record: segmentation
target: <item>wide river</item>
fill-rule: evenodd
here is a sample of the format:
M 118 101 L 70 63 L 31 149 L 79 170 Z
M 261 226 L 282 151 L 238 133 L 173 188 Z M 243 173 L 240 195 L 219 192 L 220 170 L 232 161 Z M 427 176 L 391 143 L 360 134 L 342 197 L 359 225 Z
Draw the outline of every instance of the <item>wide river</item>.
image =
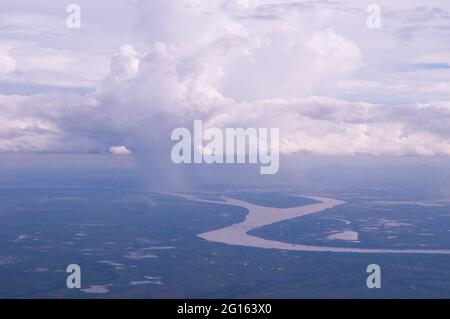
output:
M 322 197 L 302 196 L 319 202 L 317 203 L 291 208 L 276 208 L 261 206 L 235 199 L 224 197 L 220 197 L 221 201 L 216 201 L 183 194 L 173 194 L 192 201 L 222 205 L 226 205 L 242 207 L 249 211 L 244 221 L 219 229 L 210 231 L 205 233 L 198 234 L 199 237 L 210 242 L 221 243 L 231 245 L 254 247 L 268 249 L 273 249 L 297 251 L 323 252 L 346 253 L 381 253 L 416 254 L 450 254 L 450 250 L 444 249 L 387 249 L 365 248 L 335 247 L 295 244 L 265 239 L 247 234 L 251 231 L 260 227 L 295 218 L 321 212 L 339 205 L 345 204 L 345 202 L 335 199 Z

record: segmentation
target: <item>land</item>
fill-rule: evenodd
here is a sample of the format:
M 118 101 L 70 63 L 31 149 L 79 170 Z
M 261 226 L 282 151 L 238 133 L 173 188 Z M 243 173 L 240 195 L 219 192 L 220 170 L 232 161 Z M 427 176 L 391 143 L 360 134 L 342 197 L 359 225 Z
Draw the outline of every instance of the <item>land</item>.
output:
M 218 203 L 197 202 L 166 194 L 160 194 L 131 189 L 96 186 L 59 187 L 11 187 L 1 189 L 0 198 L 0 297 L 5 298 L 306 298 L 370 298 L 374 297 L 431 298 L 450 298 L 449 256 L 437 254 L 416 254 L 297 251 L 240 246 L 208 241 L 197 236 L 244 222 L 249 212 L 247 208 L 225 204 L 225 199 L 234 199 L 268 207 L 279 206 L 289 208 L 313 204 L 310 199 L 297 195 L 314 196 L 303 189 L 284 191 L 269 190 L 197 192 L 193 196 L 214 200 Z M 437 205 L 414 205 L 417 196 L 387 190 L 383 193 L 369 189 L 365 191 L 344 191 L 314 190 L 325 197 L 337 198 L 347 203 L 320 212 L 261 226 L 250 231 L 250 235 L 271 241 L 343 249 L 394 249 L 447 250 L 450 246 L 448 231 L 449 206 L 441 199 L 420 199 Z M 379 264 L 383 271 L 383 289 L 370 290 L 365 286 L 367 264 Z M 66 265 L 78 263 L 82 270 L 82 290 L 66 289 Z M 359 232 L 358 242 L 326 238 L 332 234 L 346 231 Z M 378 201 L 391 201 L 387 205 Z

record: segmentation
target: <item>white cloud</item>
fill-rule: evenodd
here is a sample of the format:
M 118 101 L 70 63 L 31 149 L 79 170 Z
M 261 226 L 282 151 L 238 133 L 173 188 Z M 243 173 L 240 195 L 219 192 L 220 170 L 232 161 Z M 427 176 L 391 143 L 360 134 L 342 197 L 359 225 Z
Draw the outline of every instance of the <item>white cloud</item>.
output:
M 139 55 L 132 46 L 127 44 L 122 46 L 119 51 L 119 52 L 114 54 L 111 61 L 111 71 L 109 77 L 112 81 L 129 80 L 133 78 L 138 74 L 139 68 Z
M 55 16 L 36 13 L 31 13 L 9 12 L 9 13 L 0 13 L 0 26 L 1 28 L 0 35 L 13 37 L 14 36 L 22 36 L 25 34 L 29 35 L 52 34 L 67 34 L 67 28 L 65 27 L 64 20 Z
M 108 60 L 98 55 L 89 53 L 58 49 L 40 47 L 33 43 L 13 42 L 9 41 L 2 43 L 0 38 L 0 81 L 18 84 L 58 86 L 63 87 L 96 87 L 108 71 Z
M 114 146 L 110 147 L 110 153 L 116 155 L 128 155 L 132 154 L 132 152 L 124 146 Z
M 450 155 L 450 103 L 438 103 L 407 105 L 395 107 L 358 102 L 349 102 L 323 97 L 312 97 L 297 99 L 271 99 L 246 102 L 238 102 L 225 96 L 179 89 L 186 85 L 183 81 L 178 82 L 169 74 L 162 72 L 157 74 L 161 81 L 151 80 L 154 85 L 161 84 L 167 75 L 174 90 L 162 91 L 171 97 L 162 99 L 156 93 L 139 96 L 129 96 L 129 92 L 140 92 L 141 79 L 145 74 L 124 82 L 122 91 L 103 91 L 81 101 L 66 101 L 65 108 L 60 97 L 2 97 L 1 103 L 4 107 L 1 135 L 3 151 L 46 151 L 62 150 L 83 151 L 92 150 L 103 151 L 108 144 L 117 143 L 108 150 L 114 154 L 130 154 L 130 150 L 118 143 L 128 143 L 141 150 L 154 143 L 169 143 L 169 129 L 198 118 L 205 119 L 207 126 L 222 127 L 281 127 L 281 152 L 285 154 L 304 152 L 327 155 L 417 155 L 421 156 Z M 145 71 L 155 60 L 147 58 L 145 63 L 150 65 L 140 64 Z M 31 106 L 39 103 L 41 107 L 33 110 Z M 155 58 L 159 67 L 161 61 Z
M 325 155 L 391 155 L 395 156 L 410 155 L 426 156 L 439 155 L 450 155 L 450 129 L 446 128 L 450 123 L 449 113 L 450 109 L 447 105 L 435 104 L 425 106 L 421 105 L 414 105 L 394 107 L 364 103 L 348 102 L 320 97 L 312 97 L 304 99 L 287 101 L 285 100 L 261 101 L 245 105 L 237 104 L 211 118 L 209 122 L 210 126 L 227 127 L 231 126 L 254 127 L 279 127 L 281 131 L 281 138 L 280 151 L 285 154 L 291 154 L 301 151 Z M 436 125 L 435 129 L 423 122 L 424 117 Z
M 354 43 L 346 39 L 341 35 L 337 34 L 333 29 L 327 29 L 317 33 L 312 38 L 309 45 L 321 58 L 318 62 L 322 68 L 329 70 L 331 69 L 338 73 L 348 73 L 354 71 L 361 66 L 361 53 L 359 47 Z
M 425 93 L 429 93 L 446 94 L 446 95 L 450 93 L 450 82 L 442 82 L 444 83 L 440 83 L 436 84 L 426 87 L 420 89 L 420 91 Z

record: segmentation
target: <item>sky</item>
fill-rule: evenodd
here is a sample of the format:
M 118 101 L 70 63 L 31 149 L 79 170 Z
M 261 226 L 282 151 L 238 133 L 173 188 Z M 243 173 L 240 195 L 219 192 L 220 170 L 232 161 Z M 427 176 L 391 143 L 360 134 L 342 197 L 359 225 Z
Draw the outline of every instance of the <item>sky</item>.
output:
M 208 127 L 280 127 L 280 152 L 287 157 L 303 153 L 325 156 L 393 156 L 450 157 L 450 14 L 449 0 L 343 1 L 243 0 L 70 0 L 1 0 L 0 8 L 0 153 L 111 153 L 115 155 L 151 154 L 150 159 L 167 157 L 171 143 L 170 131 L 201 119 Z M 81 9 L 81 29 L 71 29 L 66 26 L 68 4 L 78 4 Z M 367 6 L 374 2 L 381 7 L 381 28 L 369 28 Z

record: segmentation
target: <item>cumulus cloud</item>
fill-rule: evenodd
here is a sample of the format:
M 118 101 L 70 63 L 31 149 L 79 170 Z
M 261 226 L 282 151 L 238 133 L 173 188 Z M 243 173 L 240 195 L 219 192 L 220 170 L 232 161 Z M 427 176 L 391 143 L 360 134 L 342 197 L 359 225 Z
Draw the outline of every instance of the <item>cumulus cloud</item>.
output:
M 326 155 L 392 155 L 396 156 L 407 155 L 429 156 L 436 155 L 450 155 L 450 142 L 449 138 L 450 110 L 448 104 L 408 105 L 396 107 L 357 102 L 348 102 L 322 97 L 309 97 L 304 99 L 292 100 L 275 100 L 259 101 L 243 105 L 237 104 L 214 116 L 209 120 L 208 125 L 222 127 L 236 126 L 245 127 L 279 127 L 281 131 L 281 138 L 280 149 L 283 154 L 290 154 L 303 151 L 310 153 Z
M 73 96 L 49 95 L 19 96 L 15 95 L 11 96 L 0 95 L 0 104 L 2 112 L 0 114 L 0 152 L 86 152 L 99 151 L 99 142 L 76 134 L 72 134 L 67 131 L 61 123 L 61 119 L 68 114 L 69 106 L 73 103 L 78 103 L 78 98 Z
M 329 6 L 312 6 L 307 10 L 299 10 L 297 1 L 208 1 L 188 0 L 178 1 L 137 1 L 140 18 L 133 31 L 137 39 L 135 43 L 125 44 L 112 56 L 109 71 L 94 92 L 84 96 L 46 95 L 24 97 L 16 96 L 1 96 L 2 114 L 0 118 L 0 151 L 93 151 L 123 154 L 146 152 L 156 156 L 161 153 L 166 160 L 170 143 L 170 131 L 175 127 L 191 125 L 193 120 L 202 119 L 209 127 L 281 127 L 281 152 L 287 155 L 300 152 L 330 155 L 417 155 L 421 156 L 450 155 L 450 103 L 443 101 L 431 101 L 427 103 L 401 103 L 395 104 L 347 101 L 343 98 L 331 97 L 325 93 L 344 88 L 366 87 L 381 90 L 387 87 L 383 79 L 365 80 L 355 79 L 355 74 L 365 67 L 364 51 L 354 39 L 327 24 L 329 16 Z M 388 82 L 392 90 L 402 91 L 402 87 L 391 78 Z M 445 85 L 428 88 L 428 92 L 445 89 Z
M 110 153 L 116 155 L 129 155 L 133 153 L 129 150 L 129 149 L 124 146 L 113 146 L 111 147 L 110 148 Z
M 0 81 L 12 83 L 16 85 L 32 85 L 68 87 L 95 87 L 103 78 L 105 72 L 108 72 L 108 65 L 101 56 L 87 52 L 79 52 L 71 50 L 49 48 L 47 47 L 40 47 L 33 43 L 13 42 L 8 41 L 3 43 L 3 45 L 0 37 Z

